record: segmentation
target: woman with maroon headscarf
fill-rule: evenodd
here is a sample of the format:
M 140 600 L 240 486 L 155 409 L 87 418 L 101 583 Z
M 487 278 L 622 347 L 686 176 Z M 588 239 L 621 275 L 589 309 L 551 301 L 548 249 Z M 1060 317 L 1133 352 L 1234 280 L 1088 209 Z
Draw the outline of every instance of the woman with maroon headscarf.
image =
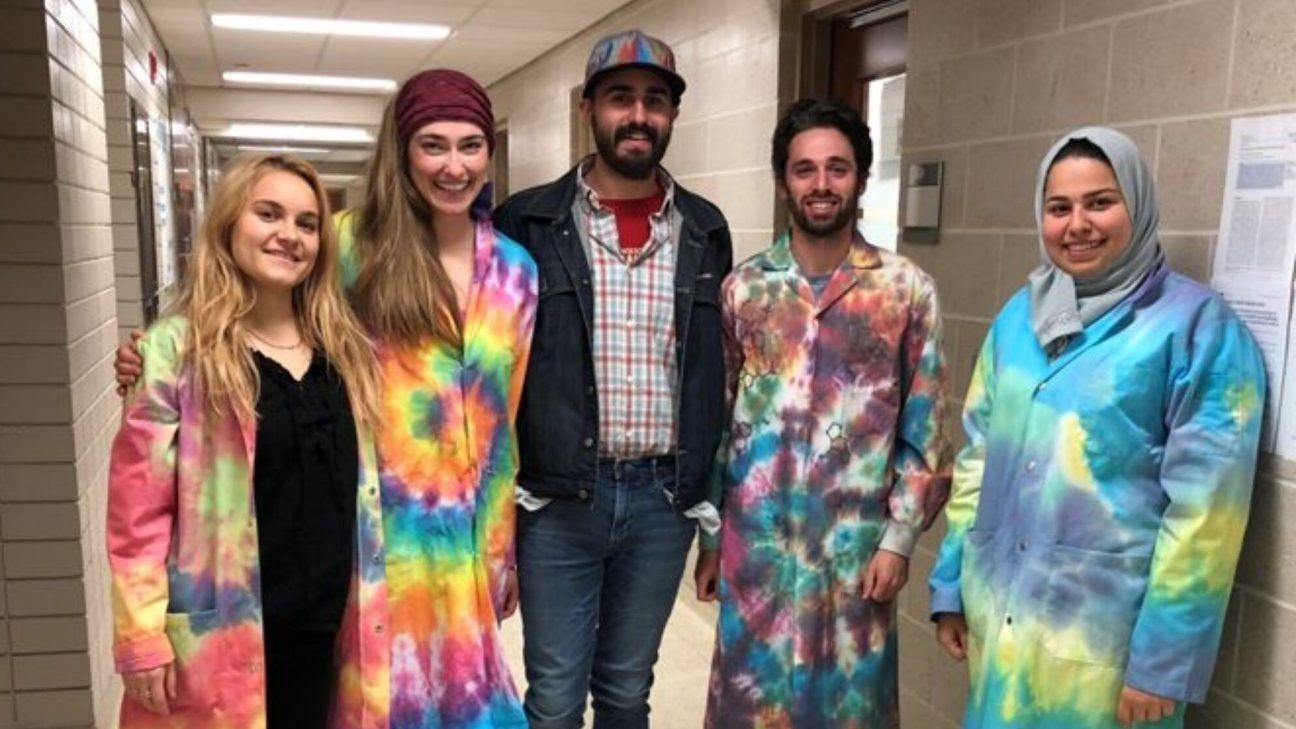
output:
M 486 179 L 494 143 L 494 120 L 488 95 L 472 78 L 452 70 L 432 70 L 410 77 L 386 108 L 362 206 L 338 215 L 341 267 L 349 301 L 373 340 L 382 379 L 376 427 L 383 544 L 365 544 L 362 553 L 373 554 L 352 584 L 353 602 L 338 639 L 339 677 L 330 724 L 335 729 L 472 729 L 526 727 L 527 723 L 501 648 L 497 623 L 517 610 L 517 580 L 514 565 L 514 484 L 518 466 L 514 426 L 529 351 L 538 295 L 537 266 L 521 246 L 494 230 L 489 219 L 490 192 Z M 141 371 L 139 356 L 127 345 L 118 350 L 118 383 L 129 388 Z
M 492 229 L 486 178 L 494 143 L 494 124 L 489 97 L 474 80 L 457 71 L 433 70 L 409 78 L 386 109 L 362 206 L 338 216 L 344 279 L 351 305 L 374 339 L 382 382 L 376 433 L 382 502 L 385 563 L 371 566 L 386 571 L 387 624 L 368 627 L 388 635 L 389 654 L 343 661 L 336 726 L 368 727 L 387 710 L 392 729 L 526 727 L 520 700 L 504 659 L 497 625 L 516 610 L 517 584 L 514 568 L 514 484 L 518 466 L 514 427 L 537 304 L 538 277 L 534 262 L 518 244 Z M 365 706 L 364 686 L 387 680 L 391 697 L 387 707 Z M 344 635 L 342 651 L 363 643 Z

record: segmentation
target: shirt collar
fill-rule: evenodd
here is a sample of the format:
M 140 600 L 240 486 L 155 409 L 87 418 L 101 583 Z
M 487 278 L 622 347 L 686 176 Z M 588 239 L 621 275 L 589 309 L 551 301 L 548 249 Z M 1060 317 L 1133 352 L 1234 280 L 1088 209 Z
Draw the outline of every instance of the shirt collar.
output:
M 876 268 L 881 266 L 881 257 L 877 248 L 867 242 L 857 231 L 853 237 L 850 250 L 838 268 L 861 270 Z M 775 242 L 766 256 L 765 267 L 772 270 L 786 270 L 797 267 L 790 245 L 791 230 L 783 232 Z

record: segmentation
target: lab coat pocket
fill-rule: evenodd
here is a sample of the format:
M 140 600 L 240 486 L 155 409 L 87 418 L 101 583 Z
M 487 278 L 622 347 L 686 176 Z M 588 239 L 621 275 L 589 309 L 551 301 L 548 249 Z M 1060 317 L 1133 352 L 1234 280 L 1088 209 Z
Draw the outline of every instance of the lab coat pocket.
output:
M 223 663 L 226 657 L 222 645 L 222 633 L 217 610 L 189 613 L 167 613 L 165 631 L 175 654 L 176 698 L 170 702 L 170 708 L 209 711 L 217 707 L 219 696 L 219 678 L 223 673 Z
M 1066 660 L 1120 668 L 1127 660 L 1130 637 L 1145 594 L 1150 564 L 1150 556 L 1094 551 L 1061 545 L 1051 547 L 1048 584 L 1046 592 L 1046 626 L 1042 644 L 1051 655 Z

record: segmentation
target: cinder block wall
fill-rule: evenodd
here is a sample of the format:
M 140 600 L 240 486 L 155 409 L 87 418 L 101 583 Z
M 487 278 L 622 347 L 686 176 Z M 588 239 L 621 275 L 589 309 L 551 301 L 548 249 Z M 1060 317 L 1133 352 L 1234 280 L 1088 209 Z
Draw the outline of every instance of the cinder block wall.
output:
M 940 241 L 936 246 L 904 245 L 902 250 L 935 276 L 941 290 L 955 395 L 962 399 L 974 360 L 994 313 L 1038 262 L 1032 196 L 1037 164 L 1054 138 L 1072 127 L 1092 123 L 1110 124 L 1132 135 L 1155 170 L 1160 193 L 1162 240 L 1174 269 L 1207 280 L 1220 217 L 1230 118 L 1296 110 L 1296 3 L 1286 0 L 911 0 L 909 74 L 904 137 L 906 161 L 944 160 L 946 172 Z M 1189 711 L 1189 726 L 1201 728 L 1272 729 L 1296 727 L 1296 512 L 1296 463 L 1263 459 L 1250 524 L 1209 704 Z M 966 694 L 966 672 L 939 653 L 928 620 L 925 582 L 940 534 L 939 528 L 925 538 L 913 563 L 914 582 L 903 597 L 901 641 L 904 728 L 933 729 L 958 726 Z
M 717 204 L 727 217 L 734 239 L 736 261 L 769 246 L 774 226 L 774 179 L 768 170 L 769 138 L 777 118 L 779 89 L 796 71 L 794 64 L 780 64 L 780 4 L 771 0 L 734 0 L 727 2 L 684 0 L 636 0 L 490 87 L 497 119 L 507 121 L 510 137 L 510 187 L 515 192 L 556 179 L 571 168 L 573 90 L 582 84 L 586 58 L 594 42 L 606 34 L 637 27 L 668 42 L 676 53 L 678 69 L 688 84 L 664 164 L 681 184 Z
M 104 558 L 103 499 L 109 444 L 119 407 L 111 388 L 110 358 L 116 338 L 113 261 L 98 17 L 95 0 L 0 0 L 0 160 L 0 284 L 0 727 L 111 727 L 110 632 Z

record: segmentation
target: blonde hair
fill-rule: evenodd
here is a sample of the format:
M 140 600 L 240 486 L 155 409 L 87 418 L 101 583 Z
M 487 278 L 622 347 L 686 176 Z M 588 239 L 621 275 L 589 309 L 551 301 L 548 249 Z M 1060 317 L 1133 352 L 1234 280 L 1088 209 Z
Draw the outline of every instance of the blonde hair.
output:
M 184 353 L 186 366 L 191 367 L 208 412 L 219 417 L 228 414 L 254 418 L 260 383 L 250 348 L 246 345 L 243 319 L 255 305 L 256 293 L 249 279 L 237 266 L 231 250 L 234 228 L 248 206 L 254 186 L 266 175 L 277 170 L 297 176 L 311 188 L 319 207 L 319 250 L 309 277 L 293 289 L 293 307 L 303 341 L 313 349 L 321 349 L 344 383 L 356 420 L 369 423 L 374 422 L 378 399 L 377 370 L 373 350 L 341 294 L 338 243 L 330 220 L 327 195 L 315 169 L 301 158 L 285 154 L 259 154 L 236 158 L 224 171 L 199 232 L 195 253 L 174 310 L 188 319 Z
M 462 325 L 453 285 L 439 259 L 432 223 L 433 210 L 415 185 L 408 172 L 408 140 L 400 139 L 393 100 L 387 104 L 367 180 L 365 200 L 356 218 L 355 238 L 359 262 L 358 275 L 348 294 L 354 310 L 367 327 L 385 343 L 408 352 L 431 340 L 462 348 Z

